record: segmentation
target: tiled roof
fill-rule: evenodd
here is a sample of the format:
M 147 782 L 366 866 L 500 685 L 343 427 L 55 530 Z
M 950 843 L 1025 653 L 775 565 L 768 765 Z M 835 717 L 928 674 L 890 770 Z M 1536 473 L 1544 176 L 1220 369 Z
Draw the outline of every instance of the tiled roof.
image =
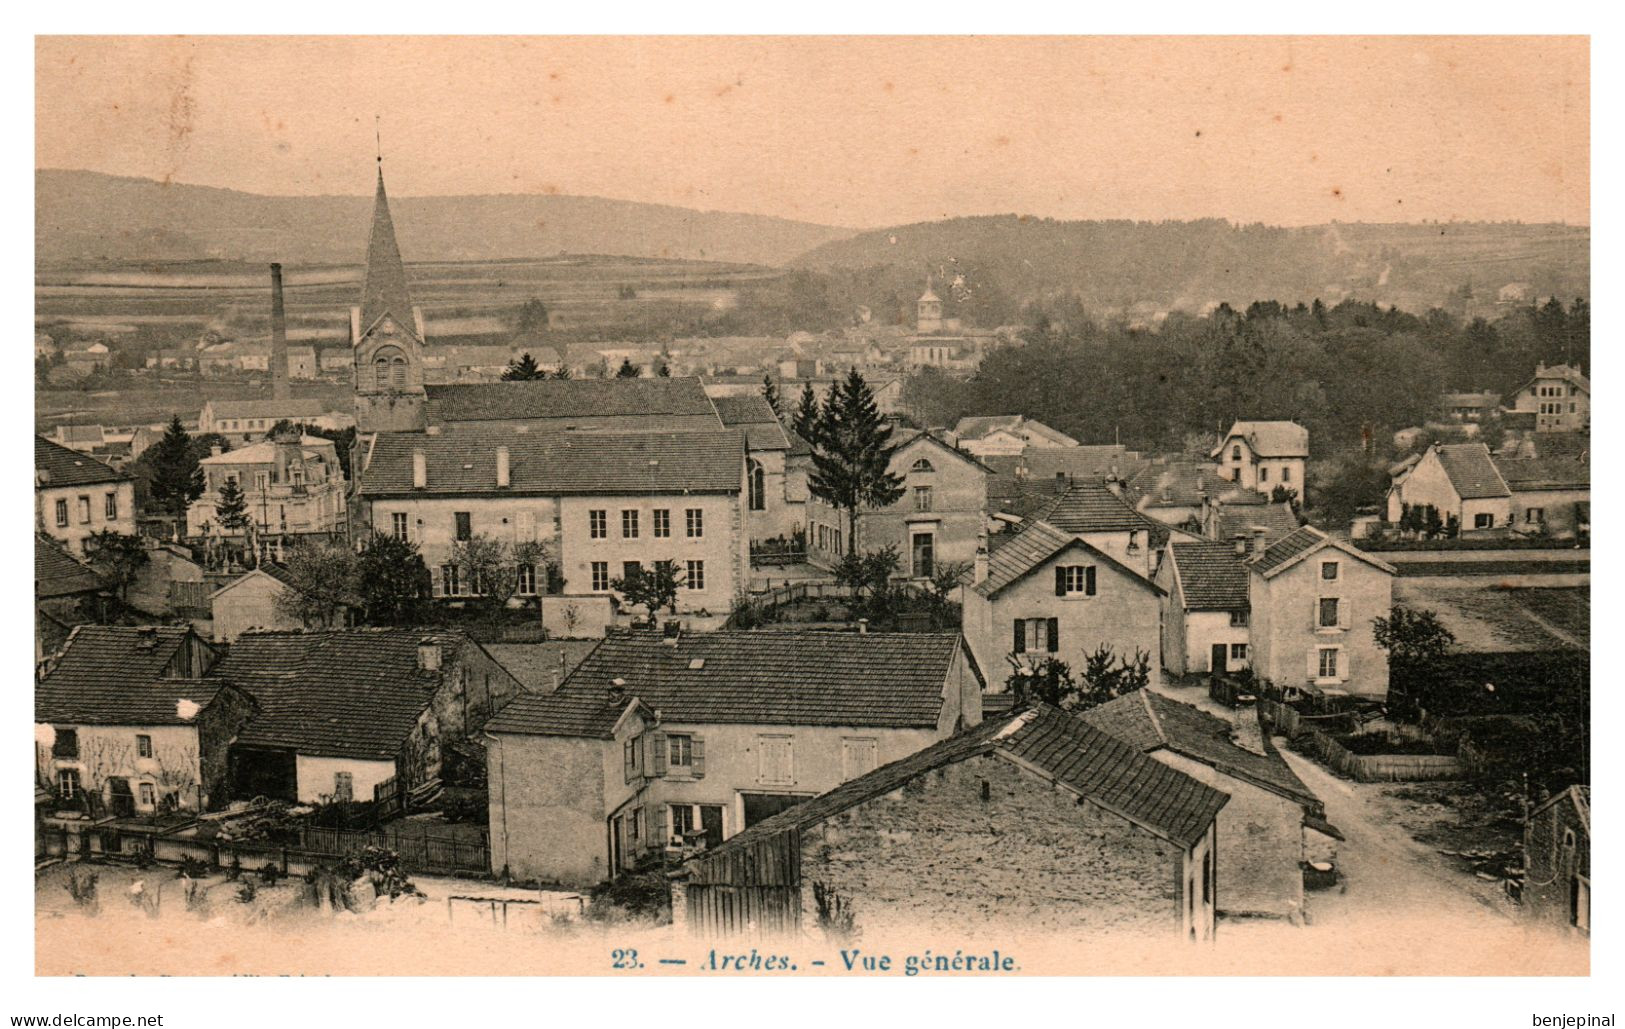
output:
M 629 702 L 636 698 L 671 722 L 926 728 L 936 728 L 942 713 L 944 687 L 951 662 L 964 645 L 956 634 L 793 632 L 692 632 L 670 646 L 648 633 L 606 638 L 553 694 L 519 696 L 487 725 L 487 731 L 525 734 L 606 737 Z M 611 697 L 611 682 L 624 679 L 624 696 Z
M 894 432 L 893 439 L 897 446 L 897 454 L 901 454 L 902 450 L 917 442 L 924 442 L 954 458 L 966 462 L 983 473 L 992 474 L 993 469 L 976 456 L 949 443 L 939 436 L 928 430 L 921 430 L 905 438 Z
M 237 741 L 242 746 L 292 749 L 300 754 L 375 760 L 392 759 L 442 681 L 443 671 L 422 671 L 417 663 L 420 642 L 440 643 L 443 654 L 442 670 L 450 666 L 457 648 L 475 645 L 459 632 L 434 629 L 356 629 L 319 632 L 250 632 L 239 637 L 212 673 L 245 689 L 260 706 L 260 711 L 240 732 Z
M 103 588 L 105 584 L 98 573 L 74 557 L 57 541 L 43 534 L 35 534 L 35 568 L 36 598 L 47 598 L 92 592 Z
M 1486 445 L 1482 443 L 1439 445 L 1435 450 L 1439 461 L 1456 492 L 1464 500 L 1510 496 L 1510 491 L 1498 471 Z
M 1176 540 L 1171 544 L 1176 573 L 1183 592 L 1185 608 L 1192 610 L 1247 610 L 1249 603 L 1249 572 L 1241 557 L 1236 554 L 1232 545 L 1218 542 Z
M 1003 754 L 1102 807 L 1184 847 L 1199 840 L 1230 796 L 1144 755 L 1134 747 L 1088 724 L 1077 716 L 1046 705 L 1022 713 L 989 720 L 792 807 L 738 833 L 714 849 L 691 860 L 689 867 L 701 881 L 723 881 L 714 877 L 732 864 L 728 856 L 784 832 L 805 830 L 862 803 L 894 791 L 926 773 L 985 754 Z
M 1237 421 L 1211 455 L 1218 456 L 1230 439 L 1239 436 L 1245 438 L 1254 454 L 1260 457 L 1307 457 L 1309 452 L 1308 429 L 1290 421 Z
M 1262 554 L 1249 558 L 1248 565 L 1263 574 L 1271 572 L 1318 545 L 1327 538 L 1324 534 L 1310 526 L 1303 526 L 1267 546 Z
M 535 643 L 484 643 L 485 650 L 517 680 L 526 691 L 547 694 L 558 688 L 566 678 L 597 645 L 596 640 L 549 640 Z
M 1318 810 L 1321 804 L 1312 791 L 1300 780 L 1265 737 L 1260 737 L 1265 753 L 1258 753 L 1234 743 L 1230 723 L 1149 689 L 1140 689 L 1080 714 L 1088 723 L 1144 752 L 1165 748 L 1223 772 Z
M 53 670 L 35 688 L 35 720 L 42 723 L 101 725 L 190 725 L 178 706 L 182 700 L 206 707 L 227 680 L 213 676 L 204 680 L 164 678 L 162 674 L 191 630 L 183 626 L 137 627 L 85 625 L 74 630 Z
M 263 418 L 299 420 L 317 418 L 330 413 L 338 413 L 336 406 L 320 399 L 295 399 L 277 400 L 273 398 L 260 398 L 241 400 L 210 400 L 208 406 L 215 421 L 224 418 Z
M 1026 447 L 1021 456 L 1021 465 L 1030 479 L 1054 479 L 1058 476 L 1075 480 L 1100 480 L 1114 472 L 1125 479 L 1130 478 L 1138 472 L 1143 462 L 1140 454 L 1120 445 L 1084 445 L 1072 447 Z
M 1035 520 L 1027 523 L 1021 531 L 989 554 L 987 578 L 973 587 L 980 595 L 991 597 L 1028 575 L 1068 548 L 1075 546 L 1089 553 L 1095 561 L 1112 566 L 1158 593 L 1163 590 L 1140 573 L 1093 546 L 1043 520 Z
M 1154 463 L 1144 466 L 1127 482 L 1127 493 L 1138 507 L 1199 507 L 1204 498 L 1216 500 L 1222 497 L 1229 503 L 1239 502 L 1238 495 L 1251 492 L 1220 476 L 1212 465 L 1190 461 L 1171 461 L 1162 464 Z
M 712 415 L 716 412 L 698 377 L 655 377 L 632 379 L 553 379 L 495 383 L 430 385 L 425 387 L 431 410 L 431 420 L 449 423 L 465 421 L 559 419 L 616 416 L 650 417 Z
M 1023 419 L 1021 415 L 998 415 L 996 416 L 969 416 L 961 418 L 955 426 L 955 433 L 961 437 L 979 439 L 994 431 L 1001 430 L 1014 431 L 1021 426 Z
M 1589 462 L 1555 459 L 1530 458 L 1500 458 L 1494 464 L 1511 491 L 1525 491 L 1549 489 L 1574 489 L 1589 488 Z
M 47 439 L 35 435 L 35 457 L 36 485 L 40 487 L 73 486 L 127 480 L 128 476 L 102 463 Z
M 458 426 L 431 433 L 409 432 L 378 433 L 365 462 L 359 491 L 365 495 L 412 493 L 413 452 L 421 448 L 427 461 L 427 493 L 505 492 L 543 494 L 585 494 L 726 493 L 741 490 L 745 451 L 744 439 L 737 430 L 674 432 L 540 431 L 520 433 L 507 429 Z M 503 445 L 510 451 L 510 486 L 499 490 L 496 484 L 496 450 Z
M 1266 541 L 1276 540 L 1296 530 L 1300 523 L 1289 502 L 1232 508 L 1227 505 L 1219 511 L 1214 535 L 1221 540 L 1228 541 L 1239 535 L 1246 535 L 1251 541 L 1255 528 L 1264 528 Z
M 1525 441 L 1529 446 L 1529 453 L 1517 455 L 1545 459 L 1565 459 L 1583 462 L 1587 460 L 1590 448 L 1590 432 L 1570 431 L 1566 432 L 1535 432 L 1528 434 Z
M 742 396 L 719 396 L 711 399 L 724 426 L 738 428 L 744 432 L 748 448 L 752 450 L 791 450 L 791 440 L 765 399 L 758 394 Z
M 1149 529 L 1151 520 L 1136 511 L 1101 482 L 1082 481 L 1073 483 L 1035 516 L 1068 533 L 1116 532 Z

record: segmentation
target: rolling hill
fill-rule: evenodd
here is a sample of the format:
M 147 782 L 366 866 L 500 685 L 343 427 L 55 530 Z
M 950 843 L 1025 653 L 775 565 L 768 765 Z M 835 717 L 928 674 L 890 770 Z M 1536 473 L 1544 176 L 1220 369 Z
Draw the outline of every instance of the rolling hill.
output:
M 36 172 L 36 258 L 40 265 L 93 262 L 222 260 L 306 264 L 355 262 L 365 250 L 372 196 L 273 197 L 215 188 L 68 170 L 41 170 Z M 391 197 L 391 209 L 403 253 L 409 261 L 473 261 L 551 257 L 562 252 L 780 265 L 819 245 L 850 234 L 850 230 L 762 216 L 712 212 L 589 197 L 517 195 Z

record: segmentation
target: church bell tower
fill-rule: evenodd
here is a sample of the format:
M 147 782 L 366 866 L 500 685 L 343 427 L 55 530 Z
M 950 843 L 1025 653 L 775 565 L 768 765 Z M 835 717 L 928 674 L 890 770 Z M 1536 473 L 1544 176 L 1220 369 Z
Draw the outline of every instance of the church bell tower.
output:
M 380 159 L 361 304 L 351 311 L 351 337 L 354 361 L 354 394 L 357 431 L 362 434 L 384 431 L 422 431 L 426 424 L 423 360 L 424 333 L 421 316 L 411 304 L 405 271 L 396 240 L 382 174 Z

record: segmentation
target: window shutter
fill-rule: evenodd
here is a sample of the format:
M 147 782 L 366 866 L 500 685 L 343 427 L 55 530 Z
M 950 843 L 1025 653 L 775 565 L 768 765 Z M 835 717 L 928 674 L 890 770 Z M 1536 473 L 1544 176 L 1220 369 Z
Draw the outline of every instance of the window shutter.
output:
M 1347 682 L 1351 677 L 1352 655 L 1349 650 L 1345 649 L 1338 652 L 1338 669 L 1340 681 Z
M 1096 577 L 1096 566 L 1088 566 L 1086 573 L 1086 594 L 1091 596 L 1096 594 L 1096 586 L 1097 582 Z
M 665 733 L 654 732 L 650 734 L 651 761 L 651 776 L 658 778 L 666 776 L 667 767 L 667 742 Z
M 1319 626 L 1319 609 L 1320 599 L 1317 595 L 1316 597 L 1311 598 L 1311 621 L 1310 625 L 1312 630 L 1318 630 Z
M 1025 622 L 1018 618 L 1014 620 L 1014 640 L 1013 649 L 1014 653 L 1023 653 L 1026 651 L 1025 628 Z
M 1319 657 L 1317 648 L 1312 647 L 1308 649 L 1307 674 L 1308 679 L 1312 681 L 1318 678 L 1318 661 Z
M 703 778 L 705 773 L 704 768 L 705 755 L 703 738 L 694 735 L 691 740 L 691 774 L 696 779 Z
M 656 830 L 651 837 L 653 847 L 664 848 L 669 838 L 667 809 L 665 805 L 657 805 L 655 809 L 656 813 Z
M 1054 569 L 1055 591 L 1055 595 L 1059 597 L 1066 595 L 1066 568 L 1062 566 L 1058 566 Z
M 1058 651 L 1058 618 L 1049 618 L 1047 621 L 1047 648 L 1049 652 L 1054 653 Z
M 623 742 L 623 765 L 624 781 L 630 783 L 633 778 L 635 739 L 629 739 Z
M 1338 609 L 1339 627 L 1343 629 L 1347 629 L 1351 626 L 1350 602 L 1346 597 L 1339 600 Z

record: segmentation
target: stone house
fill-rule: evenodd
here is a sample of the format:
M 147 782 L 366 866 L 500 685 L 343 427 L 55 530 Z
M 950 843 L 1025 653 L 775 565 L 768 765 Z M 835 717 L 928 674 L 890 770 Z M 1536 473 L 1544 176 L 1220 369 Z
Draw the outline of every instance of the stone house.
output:
M 1582 430 L 1589 427 L 1589 380 L 1578 368 L 1565 364 L 1550 367 L 1538 363 L 1534 376 L 1515 392 L 1510 410 L 1535 416 L 1535 430 L 1542 432 Z
M 325 438 L 286 432 L 224 453 L 218 447 L 199 463 L 204 475 L 204 491 L 186 510 L 188 536 L 216 535 L 229 537 L 243 535 L 247 529 L 229 529 L 221 524 L 218 509 L 222 489 L 229 480 L 237 485 L 245 501 L 244 515 L 257 526 L 260 535 L 343 532 L 347 527 L 346 485 L 334 442 Z
M 687 862 L 673 884 L 673 920 L 694 935 L 717 937 L 753 935 L 826 942 L 827 912 L 839 910 L 867 945 L 921 938 L 997 938 L 1010 932 L 1070 937 L 1131 936 L 1199 941 L 1213 939 L 1221 847 L 1216 849 L 1216 819 L 1229 797 L 1059 709 L 1042 707 L 989 720 L 769 819 Z
M 980 721 L 981 674 L 958 635 L 801 632 L 692 632 L 668 642 L 648 632 L 609 637 L 550 695 L 523 695 L 486 726 L 493 871 L 527 879 L 586 885 L 703 844 L 713 846 L 774 814 Z
M 1342 834 L 1325 819 L 1324 805 L 1289 767 L 1263 731 L 1253 712 L 1242 712 L 1235 725 L 1149 689 L 1142 689 L 1081 713 L 1084 721 L 1146 754 L 1230 796 L 1230 801 L 1218 815 L 1217 850 L 1224 860 L 1217 879 L 1217 914 L 1235 917 L 1278 917 L 1301 923 L 1304 913 L 1303 862 L 1325 856 Z
M 355 629 L 314 632 L 252 632 L 239 636 L 212 673 L 243 688 L 255 699 L 259 710 L 231 744 L 233 792 L 243 796 L 261 795 L 306 803 L 374 799 L 374 788 L 393 779 L 401 790 L 429 797 L 440 787 L 443 758 L 449 745 L 475 737 L 489 718 L 522 692 L 519 682 L 475 641 L 458 631 L 411 629 Z
M 903 480 L 904 492 L 896 502 L 884 508 L 861 507 L 857 513 L 857 541 L 850 540 L 846 513 L 815 497 L 807 504 L 809 556 L 816 563 L 832 565 L 855 544 L 865 553 L 894 545 L 900 557 L 898 578 L 928 580 L 942 565 L 971 564 L 986 525 L 988 466 L 929 432 L 920 432 L 902 441 L 888 464 L 889 471 Z
M 110 531 L 125 535 L 135 535 L 135 509 L 134 484 L 130 476 L 94 459 L 43 437 L 35 436 L 35 514 L 36 530 L 66 544 L 73 553 L 82 555 L 85 538 L 99 531 Z
M 1278 485 L 1296 491 L 1301 501 L 1306 499 L 1305 469 L 1309 454 L 1308 430 L 1292 421 L 1237 421 L 1210 455 L 1217 461 L 1220 476 L 1253 490 L 1269 493 Z
M 788 539 L 807 525 L 806 507 L 809 499 L 807 462 L 794 460 L 792 438 L 764 398 L 759 393 L 741 396 L 714 396 L 710 398 L 724 426 L 744 433 L 748 454 L 746 475 L 750 538 L 753 542 L 781 537 Z
M 1162 543 L 1177 531 L 1133 509 L 1118 483 L 1091 479 L 1071 482 L 1051 500 L 1036 509 L 1032 516 L 1096 548 L 1148 578 L 1154 574 Z
M 1162 590 L 1161 659 L 1163 668 L 1175 676 L 1238 670 L 1250 665 L 1249 592 L 1250 574 L 1245 562 L 1251 544 L 1244 542 L 1229 544 L 1205 540 L 1170 539 L 1155 580 Z
M 1002 682 L 1012 664 L 1027 664 L 1050 657 L 1066 662 L 1075 673 L 1082 671 L 1088 655 L 1105 646 L 1121 659 L 1131 660 L 1141 651 L 1149 657 L 1151 682 L 1160 677 L 1160 603 L 1165 591 L 1140 570 L 1094 544 L 1041 520 L 1032 522 L 977 565 L 972 585 L 964 591 L 962 629 L 979 666 L 995 681 Z
M 38 774 L 55 792 L 59 803 L 71 804 L 88 795 L 91 813 L 126 817 L 166 810 L 202 810 L 219 807 L 232 797 L 227 777 L 227 745 L 255 713 L 254 700 L 230 681 L 209 675 L 218 653 L 187 627 L 124 627 L 85 625 L 75 629 L 34 690 Z
M 266 561 L 213 590 L 209 597 L 212 638 L 216 643 L 229 643 L 248 632 L 274 630 L 298 630 L 304 627 L 300 620 L 291 616 L 279 607 L 279 600 L 295 590 L 286 569 L 272 562 Z M 345 624 L 349 624 L 347 610 Z
M 1513 527 L 1513 494 L 1486 445 L 1481 442 L 1458 444 L 1434 444 L 1415 463 L 1403 462 L 1392 469 L 1393 478 L 1387 501 L 1388 522 L 1399 523 L 1405 507 L 1422 508 L 1430 506 L 1438 511 L 1441 521 L 1447 524 L 1454 520 L 1462 535 Z
M 1392 609 L 1394 567 L 1312 527 L 1306 526 L 1266 546 L 1256 546 L 1246 562 L 1250 577 L 1248 590 L 1252 668 L 1257 674 L 1283 686 L 1307 686 L 1329 693 L 1344 693 L 1382 701 L 1388 691 L 1388 654 L 1375 643 L 1372 619 L 1387 616 Z
M 1523 849 L 1526 872 L 1522 896 L 1523 910 L 1530 921 L 1590 936 L 1591 884 L 1589 865 L 1590 847 L 1590 791 L 1587 785 L 1573 785 L 1531 809 L 1525 824 Z
M 1549 534 L 1560 538 L 1573 537 L 1581 532 L 1590 503 L 1589 461 L 1583 460 L 1567 460 L 1559 458 L 1526 458 L 1496 457 L 1494 463 L 1511 493 L 1511 523 L 1522 533 Z

